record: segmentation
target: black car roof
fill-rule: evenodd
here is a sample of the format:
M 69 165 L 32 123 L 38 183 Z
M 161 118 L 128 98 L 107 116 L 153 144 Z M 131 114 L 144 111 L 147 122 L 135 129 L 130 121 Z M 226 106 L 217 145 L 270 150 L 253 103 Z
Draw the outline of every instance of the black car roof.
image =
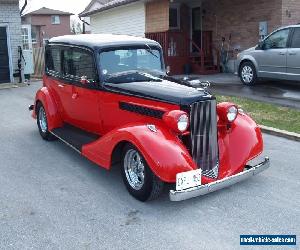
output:
M 101 34 L 82 34 L 78 35 L 68 35 L 51 38 L 49 41 L 49 44 L 68 44 L 78 46 L 83 46 L 88 47 L 92 49 L 116 46 L 141 45 L 146 44 L 151 45 L 160 46 L 158 42 L 148 39 L 139 37 L 124 35 Z

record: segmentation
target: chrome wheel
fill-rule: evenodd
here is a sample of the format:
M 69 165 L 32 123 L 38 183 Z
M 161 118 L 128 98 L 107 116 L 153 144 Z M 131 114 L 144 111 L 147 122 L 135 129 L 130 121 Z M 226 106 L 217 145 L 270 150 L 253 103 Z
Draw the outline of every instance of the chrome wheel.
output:
M 40 128 L 43 133 L 46 133 L 48 129 L 47 122 L 46 114 L 44 108 L 41 106 L 39 110 L 39 114 L 38 116 Z
M 251 83 L 253 79 L 254 75 L 253 69 L 249 66 L 247 65 L 243 67 L 241 74 L 242 78 L 245 83 Z
M 145 180 L 145 167 L 143 163 L 142 159 L 140 155 L 136 150 L 132 149 L 131 149 L 126 152 L 124 159 L 124 167 L 126 178 L 130 186 L 135 190 L 139 190 L 143 187 Z

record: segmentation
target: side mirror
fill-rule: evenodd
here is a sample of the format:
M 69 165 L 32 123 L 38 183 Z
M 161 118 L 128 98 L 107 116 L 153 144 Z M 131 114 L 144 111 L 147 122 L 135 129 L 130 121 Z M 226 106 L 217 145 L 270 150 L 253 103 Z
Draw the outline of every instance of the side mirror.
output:
M 169 66 L 167 66 L 166 69 L 166 74 L 169 75 L 171 71 L 171 67 Z
M 264 50 L 265 45 L 264 41 L 260 41 L 262 42 L 259 42 L 256 48 L 256 50 Z

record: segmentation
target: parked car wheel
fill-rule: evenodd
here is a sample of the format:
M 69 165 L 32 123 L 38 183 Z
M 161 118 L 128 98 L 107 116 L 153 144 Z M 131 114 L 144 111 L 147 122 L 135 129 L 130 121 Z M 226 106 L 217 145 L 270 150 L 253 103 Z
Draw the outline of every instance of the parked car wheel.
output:
M 145 201 L 157 199 L 161 193 L 163 189 L 164 183 L 152 172 L 141 153 L 131 144 L 127 144 L 124 148 L 122 155 L 122 175 L 124 183 L 128 191 L 132 196 L 141 201 Z
M 252 62 L 245 62 L 241 65 L 239 74 L 241 79 L 242 83 L 248 86 L 254 86 L 257 81 L 257 75 L 255 67 Z
M 56 138 L 55 136 L 51 134 L 48 130 L 48 124 L 47 117 L 44 106 L 39 102 L 37 105 L 36 111 L 37 113 L 37 123 L 39 131 L 39 132 L 41 136 L 44 140 L 49 140 L 47 141 L 55 140 Z

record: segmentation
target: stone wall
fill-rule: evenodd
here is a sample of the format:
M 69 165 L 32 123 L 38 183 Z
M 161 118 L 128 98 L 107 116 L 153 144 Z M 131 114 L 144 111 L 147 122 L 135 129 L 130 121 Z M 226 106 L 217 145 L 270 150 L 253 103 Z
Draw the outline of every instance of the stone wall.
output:
M 8 3 L 4 4 L 0 3 L 0 26 L 8 26 L 8 33 L 10 48 L 8 48 L 11 52 L 12 60 L 12 64 L 10 70 L 12 73 L 17 69 L 18 53 L 18 46 L 22 46 L 21 33 L 21 21 L 18 3 L 14 3 L 10 4 Z M 19 79 L 15 79 L 16 82 Z

